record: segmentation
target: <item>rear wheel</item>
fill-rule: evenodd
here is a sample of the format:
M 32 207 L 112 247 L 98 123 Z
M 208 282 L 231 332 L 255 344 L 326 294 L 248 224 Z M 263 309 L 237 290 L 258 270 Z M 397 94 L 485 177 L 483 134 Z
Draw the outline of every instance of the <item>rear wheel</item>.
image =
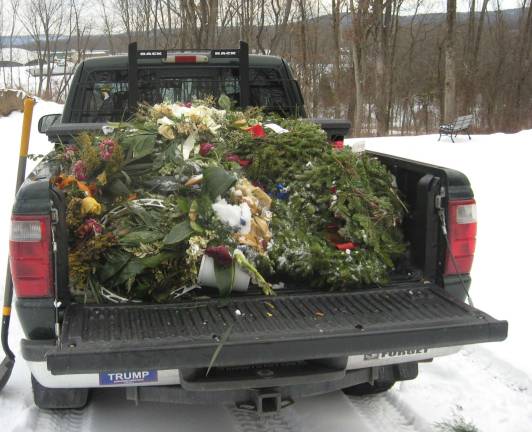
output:
M 360 384 L 344 389 L 343 392 L 349 395 L 360 396 L 376 394 L 385 392 L 392 388 L 396 381 L 394 380 L 375 380 L 373 384 L 367 383 Z
M 76 389 L 48 388 L 41 385 L 32 374 L 31 380 L 35 405 L 42 409 L 65 409 L 82 408 L 87 404 L 89 392 L 89 389 Z

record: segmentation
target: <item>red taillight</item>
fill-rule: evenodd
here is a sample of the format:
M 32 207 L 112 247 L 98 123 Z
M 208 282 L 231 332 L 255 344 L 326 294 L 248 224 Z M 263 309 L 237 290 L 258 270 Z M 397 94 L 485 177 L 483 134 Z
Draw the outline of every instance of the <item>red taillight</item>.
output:
M 450 248 L 447 253 L 445 268 L 445 275 L 458 274 L 465 274 L 470 272 L 472 265 L 474 256 L 476 241 L 477 222 L 476 211 L 476 204 L 473 198 L 468 200 L 463 200 L 449 201 L 449 215 L 448 232 Z M 449 253 L 452 252 L 454 259 L 454 263 Z
M 53 295 L 50 227 L 50 218 L 46 216 L 23 216 L 13 215 L 10 236 L 10 267 L 16 294 L 19 298 L 38 297 L 48 297 Z
M 207 63 L 209 58 L 205 55 L 177 54 L 168 53 L 166 58 L 163 61 L 167 63 Z

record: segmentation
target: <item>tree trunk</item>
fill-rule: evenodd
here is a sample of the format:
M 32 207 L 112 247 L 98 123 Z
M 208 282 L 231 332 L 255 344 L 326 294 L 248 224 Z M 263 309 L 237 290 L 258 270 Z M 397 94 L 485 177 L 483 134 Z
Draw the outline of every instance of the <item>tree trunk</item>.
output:
M 340 63 L 341 59 L 340 44 L 340 12 L 342 4 L 342 0 L 332 0 L 332 26 L 333 48 L 333 78 L 332 83 L 334 111 L 334 115 L 336 118 L 340 117 L 341 110 L 340 93 L 339 86 L 340 88 Z
M 455 49 L 455 33 L 456 11 L 456 0 L 447 0 L 447 32 L 445 46 L 445 72 L 444 95 L 444 122 L 452 122 L 456 116 L 456 72 Z
M 375 114 L 377 122 L 377 136 L 384 136 L 388 134 L 387 125 L 388 123 L 387 118 L 388 106 L 387 102 L 388 90 L 388 81 L 386 75 L 385 65 L 386 61 L 386 43 L 385 39 L 387 30 L 383 22 L 384 17 L 383 0 L 375 0 L 373 5 L 374 9 L 374 15 L 375 25 L 374 29 L 375 33 L 375 95 L 376 100 L 375 107 Z

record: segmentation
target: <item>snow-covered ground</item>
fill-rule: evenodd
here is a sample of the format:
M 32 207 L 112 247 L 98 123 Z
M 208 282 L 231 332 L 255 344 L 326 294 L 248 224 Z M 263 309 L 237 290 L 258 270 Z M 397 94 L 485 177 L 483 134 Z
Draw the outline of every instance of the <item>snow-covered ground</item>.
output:
M 478 240 L 473 275 L 472 296 L 476 306 L 501 319 L 509 319 L 510 331 L 508 340 L 502 343 L 470 347 L 453 356 L 420 365 L 420 375 L 416 380 L 400 383 L 387 394 L 361 398 L 349 398 L 338 392 L 297 402 L 277 416 L 260 422 L 248 414 L 218 406 L 178 406 L 159 404 L 142 404 L 137 407 L 125 400 L 121 390 L 95 392 L 87 409 L 62 412 L 41 412 L 33 406 L 28 369 L 19 357 L 11 380 L 0 394 L 0 423 L 2 431 L 50 430 L 69 431 L 138 431 L 155 430 L 190 431 L 332 431 L 336 432 L 391 431 L 415 432 L 433 430 L 435 423 L 459 415 L 472 422 L 483 432 L 528 432 L 532 430 L 532 371 L 528 313 L 532 292 L 528 271 L 532 231 L 529 227 L 529 213 L 532 207 L 529 203 L 529 165 L 532 158 L 532 130 L 512 135 L 496 134 L 487 136 L 459 137 L 454 145 L 447 138 L 438 143 L 436 135 L 365 139 L 366 148 L 454 168 L 467 174 L 475 191 L 478 208 Z M 0 118 L 0 132 L 3 142 L 0 163 L 0 196 L 3 201 L 0 211 L 0 266 L 7 258 L 8 228 L 18 157 L 18 148 L 22 114 L 15 113 L 6 118 Z M 61 111 L 61 105 L 39 101 L 35 108 L 30 152 L 37 154 L 46 153 L 50 147 L 45 137 L 37 133 L 36 125 L 40 116 Z M 12 324 L 11 345 L 17 350 L 22 332 L 15 316 Z

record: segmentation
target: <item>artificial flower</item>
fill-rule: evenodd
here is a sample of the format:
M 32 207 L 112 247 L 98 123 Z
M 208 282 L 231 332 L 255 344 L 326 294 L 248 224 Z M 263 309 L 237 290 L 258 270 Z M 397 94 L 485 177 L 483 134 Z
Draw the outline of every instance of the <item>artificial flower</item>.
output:
M 80 238 L 84 238 L 91 234 L 98 235 L 103 232 L 103 226 L 96 220 L 92 218 L 87 218 L 84 222 L 77 230 L 77 234 Z
M 72 173 L 76 179 L 81 181 L 86 180 L 88 176 L 86 164 L 81 160 L 79 160 L 74 163 L 72 170 Z
M 205 255 L 209 256 L 218 264 L 225 267 L 232 265 L 233 259 L 227 247 L 222 245 L 223 246 L 215 246 L 207 247 L 205 251 Z
M 64 155 L 65 159 L 72 160 L 74 159 L 77 148 L 75 145 L 69 144 L 71 145 L 66 145 L 65 148 Z
M 81 212 L 83 216 L 90 214 L 97 215 L 101 214 L 102 209 L 100 204 L 97 200 L 92 197 L 84 197 L 81 203 Z
M 208 143 L 202 143 L 200 144 L 199 153 L 202 157 L 206 157 L 211 151 L 215 146 L 213 144 L 206 142 Z
M 67 187 L 74 182 L 76 182 L 76 179 L 73 175 L 65 176 L 60 175 L 53 178 L 53 184 L 61 190 Z
M 102 160 L 106 161 L 110 160 L 114 152 L 116 147 L 116 143 L 113 139 L 107 138 L 104 139 L 99 142 L 99 146 L 100 156 Z
M 175 128 L 174 130 L 175 123 L 167 117 L 166 116 L 157 120 L 157 124 L 159 125 L 158 129 L 158 133 L 164 137 L 165 138 L 171 140 L 171 139 L 175 139 L 176 135 L 175 134 Z
M 262 138 L 266 136 L 266 134 L 263 127 L 258 123 L 252 126 L 247 129 L 251 134 L 254 138 Z

